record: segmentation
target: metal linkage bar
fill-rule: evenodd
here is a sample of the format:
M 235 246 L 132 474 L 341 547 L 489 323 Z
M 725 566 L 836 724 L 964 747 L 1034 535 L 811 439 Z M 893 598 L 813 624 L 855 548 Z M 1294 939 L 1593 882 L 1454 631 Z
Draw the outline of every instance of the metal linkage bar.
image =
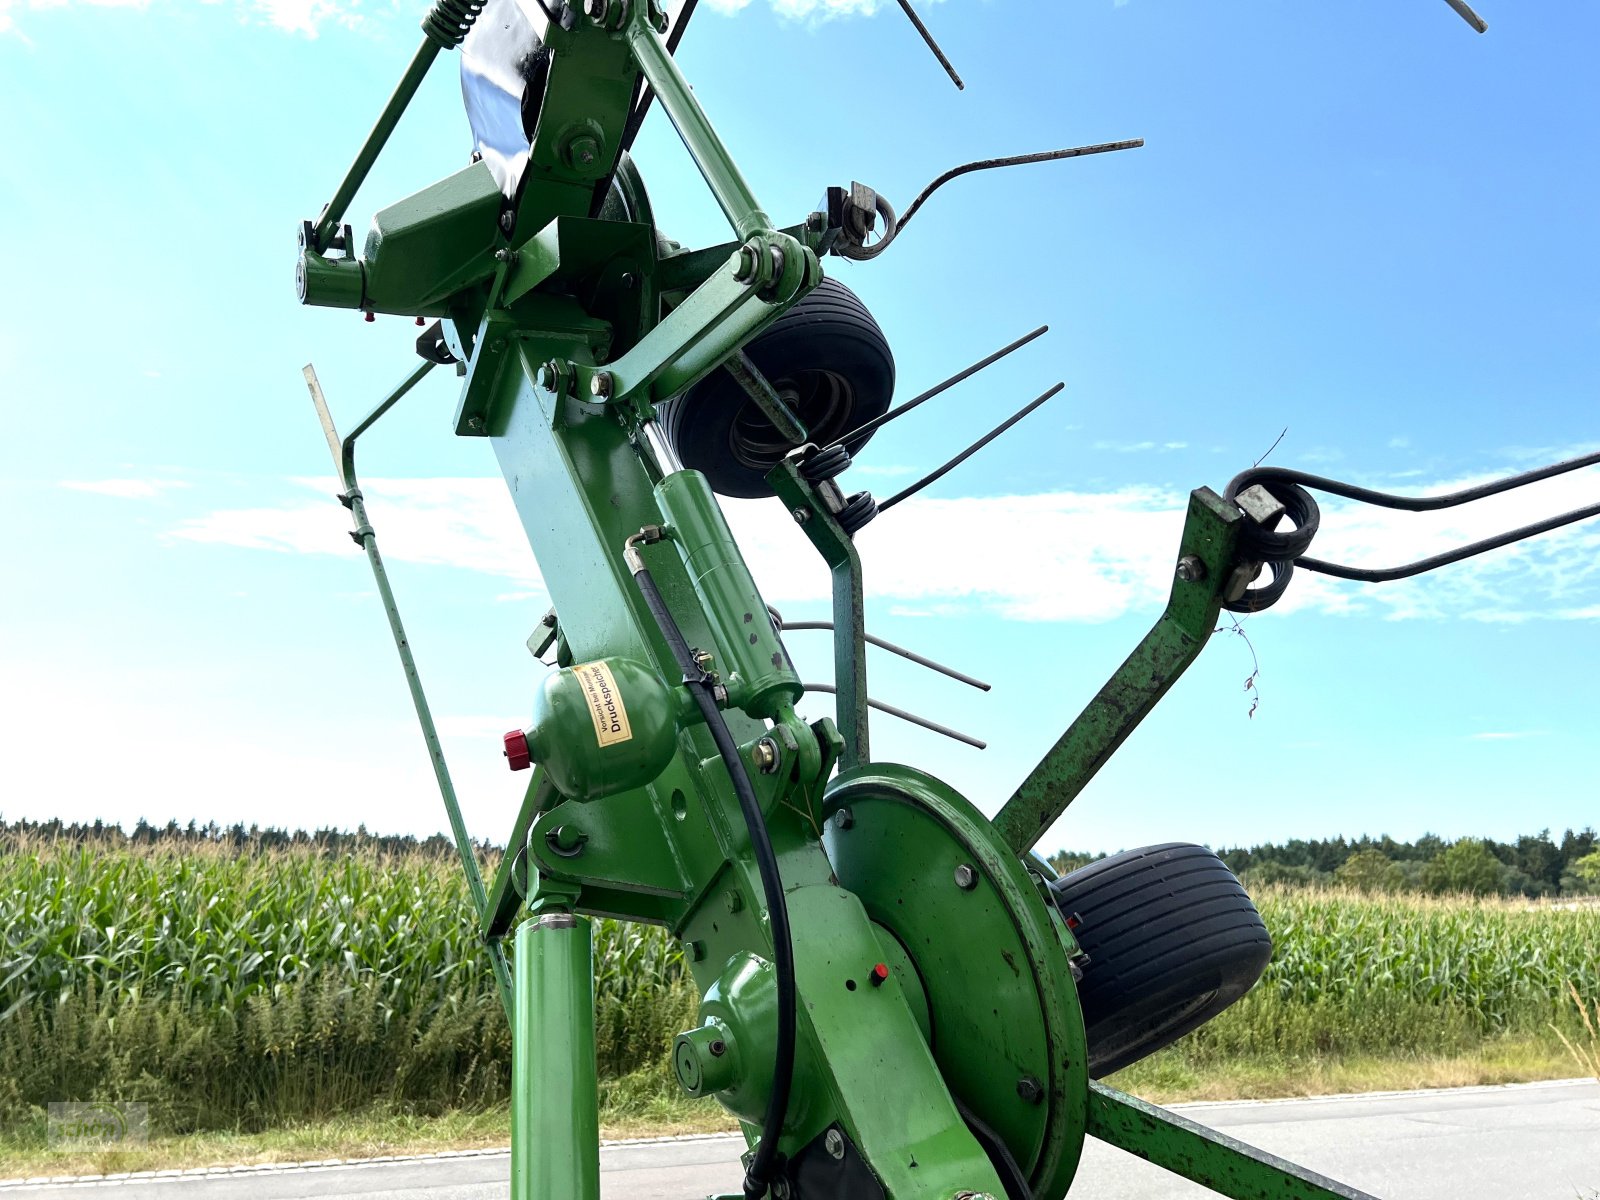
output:
M 355 470 L 355 440 L 388 411 L 437 364 L 422 363 L 341 441 L 313 366 L 306 364 L 303 373 L 344 489 L 338 498 L 351 512 L 355 527 L 350 536 L 364 549 L 385 610 L 465 874 L 478 922 L 484 923 L 489 915 L 489 900 L 409 642 L 366 510 Z M 491 962 L 509 1019 L 513 1014 L 512 982 L 502 946 L 497 940 L 488 943 Z M 508 855 L 515 853 L 515 847 L 507 847 Z
M 763 211 L 746 180 L 724 146 L 672 56 L 647 21 L 646 6 L 641 4 L 628 20 L 626 36 L 637 63 L 739 238 L 744 239 L 772 229 L 771 218 Z
M 868 706 L 923 728 L 981 750 L 987 748 L 986 742 L 905 710 L 869 697 L 865 702 Z M 839 690 L 831 684 L 803 683 L 804 691 L 835 694 Z
M 1059 382 L 1016 413 L 935 470 L 879 504 L 877 509 L 880 514 L 932 484 L 973 455 L 1063 390 L 1065 382 Z
M 911 661 L 985 692 L 992 690 L 990 684 L 903 647 L 871 634 L 863 632 L 865 641 Z M 781 623 L 782 632 L 818 630 L 834 631 L 834 623 L 825 621 L 798 621 Z
M 779 434 L 786 439 L 791 447 L 799 446 L 807 440 L 809 432 L 742 348 L 725 361 L 724 367 L 772 424 Z
M 1089 1083 L 1088 1134 L 1234 1200 L 1375 1200 L 1370 1195 L 1094 1080 Z

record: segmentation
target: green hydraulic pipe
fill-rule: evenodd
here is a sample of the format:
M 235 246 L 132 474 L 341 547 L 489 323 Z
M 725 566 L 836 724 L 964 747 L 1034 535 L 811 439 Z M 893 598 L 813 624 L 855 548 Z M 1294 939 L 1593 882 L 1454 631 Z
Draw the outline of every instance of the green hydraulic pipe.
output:
M 599 1200 L 599 1142 L 590 920 L 558 908 L 541 910 L 518 927 L 515 943 L 516 984 L 513 1023 L 511 1200 Z
M 430 36 L 425 37 L 333 196 L 324 208 L 316 224 L 314 249 L 319 255 L 327 249 L 350 202 L 361 185 L 442 48 L 440 43 Z
M 765 213 L 701 107 L 690 86 L 654 30 L 645 22 L 642 5 L 640 15 L 630 21 L 626 35 L 636 60 L 740 240 L 773 229 L 770 217 Z
M 411 649 L 364 504 L 354 467 L 355 440 L 417 384 L 436 364 L 426 362 L 417 368 L 341 441 L 313 367 L 309 364 L 302 370 L 333 456 L 343 490 L 340 499 L 351 511 L 355 526 L 351 537 L 365 550 L 389 623 L 465 873 L 478 924 L 482 924 L 489 908 L 487 893 L 459 807 L 458 800 Z M 489 943 L 490 958 L 508 1018 L 512 1015 L 511 980 L 502 948 L 497 941 Z

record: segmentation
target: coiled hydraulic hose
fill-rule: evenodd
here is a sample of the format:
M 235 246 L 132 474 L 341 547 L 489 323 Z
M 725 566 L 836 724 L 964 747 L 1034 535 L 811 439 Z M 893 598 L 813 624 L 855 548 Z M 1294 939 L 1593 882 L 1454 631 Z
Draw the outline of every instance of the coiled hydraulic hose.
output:
M 778 863 L 748 770 L 716 701 L 712 679 L 694 657 L 635 546 L 641 542 L 661 539 L 657 528 L 629 537 L 625 557 L 644 601 L 683 674 L 683 682 L 693 696 L 733 784 L 757 864 L 769 917 L 777 993 L 777 1031 L 773 1079 L 758 1144 L 746 1173 L 743 1189 L 746 1200 L 758 1200 L 767 1193 L 776 1170 L 779 1139 L 786 1119 L 793 1077 L 796 1040 L 796 981 L 790 926 Z

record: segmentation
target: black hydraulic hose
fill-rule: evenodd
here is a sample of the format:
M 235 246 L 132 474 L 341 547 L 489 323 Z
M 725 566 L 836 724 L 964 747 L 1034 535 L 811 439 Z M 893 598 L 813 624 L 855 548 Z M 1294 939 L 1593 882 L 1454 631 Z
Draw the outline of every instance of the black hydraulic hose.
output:
M 772 1086 L 763 1120 L 760 1138 L 742 1187 L 747 1200 L 757 1200 L 766 1194 L 776 1169 L 779 1139 L 787 1116 L 795 1059 L 797 1003 L 793 949 L 785 897 L 778 865 L 755 790 L 737 746 L 717 704 L 710 679 L 696 661 L 647 568 L 640 564 L 634 571 L 634 579 L 656 624 L 676 659 L 732 781 L 751 842 L 763 888 L 774 949 L 778 1023 Z

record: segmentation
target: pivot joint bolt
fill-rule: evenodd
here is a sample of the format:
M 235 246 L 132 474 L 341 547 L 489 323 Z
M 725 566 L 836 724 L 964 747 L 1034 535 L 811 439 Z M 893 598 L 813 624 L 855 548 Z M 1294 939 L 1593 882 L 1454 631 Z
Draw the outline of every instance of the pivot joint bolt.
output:
M 825 1133 L 824 1144 L 829 1155 L 836 1160 L 842 1160 L 845 1155 L 845 1144 L 843 1136 L 838 1129 L 831 1128 Z
M 759 740 L 753 748 L 752 756 L 761 774 L 772 774 L 777 770 L 780 762 L 780 756 L 776 742 L 770 736 Z
M 956 884 L 962 891 L 971 891 L 977 886 L 978 878 L 977 872 L 971 865 L 964 863 L 956 866 L 953 875 Z
M 1179 560 L 1176 567 L 1176 577 L 1180 580 L 1186 582 L 1201 582 L 1207 577 L 1207 569 L 1205 563 L 1197 555 L 1183 555 Z
M 612 395 L 613 387 L 613 375 L 607 371 L 598 371 L 591 377 L 590 386 L 590 393 L 597 399 L 607 399 Z
M 737 263 L 734 270 L 734 277 L 737 282 L 746 283 L 754 279 L 757 271 L 758 258 L 756 250 L 750 244 L 741 247 L 737 253 Z

